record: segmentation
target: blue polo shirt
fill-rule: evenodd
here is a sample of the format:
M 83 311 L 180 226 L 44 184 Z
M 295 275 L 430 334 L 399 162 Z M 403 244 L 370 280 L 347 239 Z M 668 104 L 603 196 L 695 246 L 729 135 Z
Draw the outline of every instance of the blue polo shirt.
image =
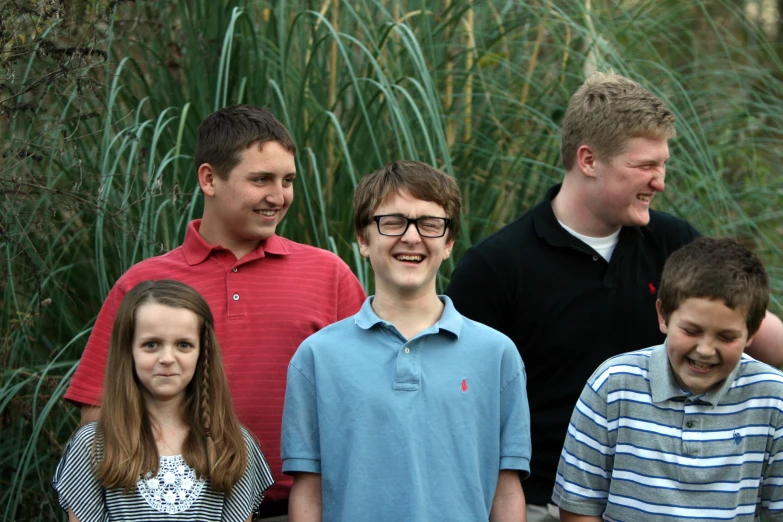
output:
M 302 343 L 289 365 L 283 421 L 281 453 L 284 473 L 309 472 L 322 475 L 323 520 L 342 521 L 475 522 L 488 519 L 500 469 L 519 470 L 524 478 L 528 475 L 530 454 L 529 416 L 524 367 L 514 344 L 505 335 L 459 315 L 448 297 L 440 296 L 445 308 L 439 321 L 409 341 L 390 323 L 379 318 L 372 309 L 372 297 L 367 299 L 358 314 L 322 329 Z

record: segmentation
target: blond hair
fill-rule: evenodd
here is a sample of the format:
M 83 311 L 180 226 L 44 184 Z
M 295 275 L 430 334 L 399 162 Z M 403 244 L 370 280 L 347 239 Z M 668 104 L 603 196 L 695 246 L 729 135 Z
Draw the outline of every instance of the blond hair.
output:
M 592 148 L 598 158 L 607 162 L 622 152 L 629 138 L 642 137 L 657 139 L 672 139 L 676 132 L 674 127 L 675 117 L 672 111 L 657 97 L 634 81 L 610 71 L 606 73 L 597 72 L 591 75 L 579 88 L 570 99 L 562 125 L 561 156 L 566 172 L 575 165 L 577 149 L 584 144 Z

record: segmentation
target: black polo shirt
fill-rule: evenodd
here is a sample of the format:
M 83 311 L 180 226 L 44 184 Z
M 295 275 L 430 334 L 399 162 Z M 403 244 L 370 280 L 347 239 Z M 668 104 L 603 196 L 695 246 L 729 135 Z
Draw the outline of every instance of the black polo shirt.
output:
M 610 356 L 662 343 L 664 336 L 659 330 L 655 308 L 656 294 L 665 260 L 675 250 L 699 236 L 698 232 L 685 221 L 665 213 L 652 211 L 649 225 L 641 227 L 623 227 L 610 262 L 561 227 L 552 211 L 551 202 L 560 189 L 559 184 L 549 191 L 545 200 L 513 222 L 469 249 L 456 267 L 446 292 L 459 312 L 506 334 L 514 341 L 524 361 L 528 379 L 532 448 L 531 475 L 523 484 L 528 505 L 550 503 L 559 458 L 572 412 L 588 376 Z

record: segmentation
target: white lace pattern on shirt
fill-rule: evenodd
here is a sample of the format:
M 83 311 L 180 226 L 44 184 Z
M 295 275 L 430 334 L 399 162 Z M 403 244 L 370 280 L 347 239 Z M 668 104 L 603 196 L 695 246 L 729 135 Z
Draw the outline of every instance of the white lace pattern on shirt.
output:
M 150 507 L 162 513 L 173 514 L 180 513 L 188 509 L 199 496 L 205 484 L 205 480 L 196 478 L 195 470 L 186 464 L 180 455 L 175 456 L 161 456 L 159 473 L 154 478 L 149 474 L 137 482 L 138 491 Z

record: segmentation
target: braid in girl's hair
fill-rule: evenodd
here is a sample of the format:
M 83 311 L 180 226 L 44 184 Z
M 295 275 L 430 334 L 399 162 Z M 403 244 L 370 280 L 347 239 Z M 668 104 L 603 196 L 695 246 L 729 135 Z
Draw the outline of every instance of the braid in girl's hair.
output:
M 210 370 L 210 355 L 209 350 L 214 349 L 209 342 L 212 325 L 207 322 L 204 326 L 205 331 L 202 354 L 203 358 L 203 363 L 201 385 L 201 419 L 204 432 L 207 438 L 207 468 L 212 476 L 212 469 L 215 463 L 215 451 L 214 442 L 211 432 L 211 421 L 212 415 L 210 389 L 211 391 Z

